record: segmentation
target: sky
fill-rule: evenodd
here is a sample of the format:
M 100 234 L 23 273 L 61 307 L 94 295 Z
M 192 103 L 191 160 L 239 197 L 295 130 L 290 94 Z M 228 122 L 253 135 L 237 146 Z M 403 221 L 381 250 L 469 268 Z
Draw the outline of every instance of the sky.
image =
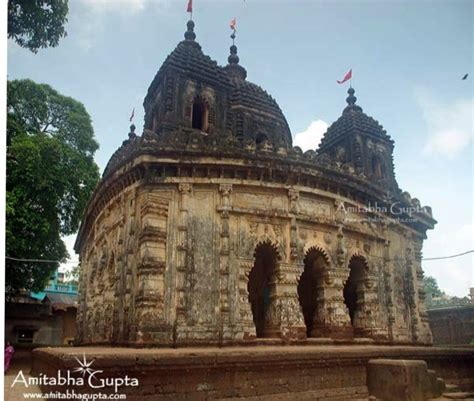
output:
M 277 100 L 287 119 L 294 137 L 294 144 L 306 149 L 315 149 L 327 127 L 340 116 L 345 105 L 347 86 L 335 83 L 352 67 L 352 82 L 359 104 L 365 112 L 380 122 L 395 141 L 394 157 L 396 177 L 401 188 L 420 200 L 422 205 L 430 205 L 438 222 L 434 230 L 428 232 L 423 251 L 425 258 L 452 255 L 473 249 L 473 131 L 474 100 L 473 95 L 473 41 L 474 1 L 398 1 L 194 0 L 195 32 L 204 52 L 222 65 L 226 65 L 230 43 L 229 20 L 237 18 L 237 45 L 241 64 L 247 69 L 249 80 L 262 86 Z M 143 99 L 152 80 L 165 58 L 183 38 L 188 15 L 185 11 L 187 0 L 69 0 L 68 36 L 57 47 L 40 50 L 36 55 L 8 41 L 8 79 L 28 78 L 51 85 L 61 93 L 81 101 L 90 113 L 100 149 L 96 152 L 96 161 L 102 170 L 113 153 L 127 136 L 131 111 L 135 107 L 135 122 L 139 128 L 143 121 Z M 425 273 L 436 278 L 441 289 L 451 295 L 466 296 L 474 283 L 474 254 L 452 259 L 422 262 Z M 72 250 L 75 237 L 66 237 L 72 263 L 79 259 Z M 471 75 L 465 80 L 460 79 L 467 73 Z

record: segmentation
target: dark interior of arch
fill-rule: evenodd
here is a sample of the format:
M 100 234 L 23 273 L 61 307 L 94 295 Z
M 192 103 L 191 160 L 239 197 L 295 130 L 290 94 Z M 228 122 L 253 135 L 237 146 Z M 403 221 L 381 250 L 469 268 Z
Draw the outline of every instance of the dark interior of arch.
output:
M 349 311 L 350 318 L 352 326 L 354 324 L 354 320 L 355 314 L 359 306 L 358 303 L 359 299 L 358 298 L 358 290 L 359 286 L 366 276 L 366 265 L 365 260 L 361 257 L 353 257 L 350 261 L 349 266 L 350 272 L 349 277 L 345 285 L 343 293 L 345 303 Z
M 203 101 L 199 99 L 196 99 L 193 104 L 192 117 L 192 128 L 201 130 L 202 131 L 206 130 L 205 129 L 205 121 L 206 109 L 205 105 Z
M 378 178 L 383 178 L 384 176 L 384 169 L 382 164 L 380 160 L 377 156 L 374 156 L 372 159 L 372 171 L 374 175 Z
M 256 248 L 254 265 L 250 273 L 248 285 L 249 299 L 251 306 L 254 324 L 255 324 L 257 337 L 264 337 L 265 333 L 265 316 L 271 301 L 270 297 L 271 293 L 271 289 L 270 282 L 275 272 L 277 256 L 274 248 L 269 244 L 262 244 Z
M 257 147 L 259 147 L 263 145 L 268 139 L 267 135 L 263 134 L 264 133 L 259 133 L 256 137 L 256 143 Z
M 318 286 L 321 275 L 326 266 L 326 261 L 323 254 L 317 250 L 310 250 L 307 254 L 304 260 L 304 269 L 298 285 L 298 297 L 303 314 L 307 333 L 307 337 L 310 337 L 313 327 L 314 320 L 317 309 Z

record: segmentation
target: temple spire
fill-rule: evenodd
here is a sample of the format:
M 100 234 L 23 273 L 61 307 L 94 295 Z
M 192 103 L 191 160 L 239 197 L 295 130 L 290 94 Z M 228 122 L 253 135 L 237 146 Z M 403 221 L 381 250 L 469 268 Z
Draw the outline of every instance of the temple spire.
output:
M 237 46 L 235 45 L 236 33 L 236 19 L 234 18 L 229 25 L 232 30 L 232 34 L 229 36 L 232 40 L 232 44 L 230 47 L 230 54 L 228 57 L 228 62 L 229 64 L 225 67 L 232 80 L 245 80 L 247 74 L 246 69 L 239 65 L 239 57 L 237 54 Z

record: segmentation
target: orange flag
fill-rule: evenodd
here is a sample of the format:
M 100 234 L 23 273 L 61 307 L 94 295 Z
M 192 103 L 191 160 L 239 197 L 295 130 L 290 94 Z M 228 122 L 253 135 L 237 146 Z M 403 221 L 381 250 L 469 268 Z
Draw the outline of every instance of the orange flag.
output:
M 351 79 L 352 77 L 352 69 L 349 70 L 349 71 L 344 77 L 342 81 L 337 80 L 337 83 L 340 84 L 341 84 Z
M 231 20 L 230 24 L 230 28 L 234 31 L 236 30 L 236 19 L 235 17 Z

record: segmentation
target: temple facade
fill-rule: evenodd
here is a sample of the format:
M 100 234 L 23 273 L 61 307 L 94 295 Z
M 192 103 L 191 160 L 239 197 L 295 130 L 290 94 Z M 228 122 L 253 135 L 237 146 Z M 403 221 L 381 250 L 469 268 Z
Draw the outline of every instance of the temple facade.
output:
M 152 82 L 144 101 L 145 119 L 143 133 L 137 136 L 133 124 L 127 139 L 111 158 L 88 205 L 75 246 L 81 260 L 80 303 L 78 313 L 78 337 L 80 344 L 121 344 L 134 346 L 243 343 L 262 338 L 279 338 L 286 341 L 314 338 L 345 339 L 369 338 L 381 343 L 430 344 L 432 339 L 425 307 L 421 265 L 423 240 L 436 223 L 429 208 L 399 188 L 394 173 L 393 154 L 394 142 L 377 121 L 364 114 L 351 87 L 341 117 L 329 127 L 318 149 L 304 152 L 292 144 L 292 136 L 286 120 L 276 101 L 260 87 L 248 81 L 246 69 L 240 65 L 236 46 L 232 45 L 227 65 L 223 68 L 204 54 L 196 39 L 193 21 L 188 22 L 185 38 L 165 60 Z

